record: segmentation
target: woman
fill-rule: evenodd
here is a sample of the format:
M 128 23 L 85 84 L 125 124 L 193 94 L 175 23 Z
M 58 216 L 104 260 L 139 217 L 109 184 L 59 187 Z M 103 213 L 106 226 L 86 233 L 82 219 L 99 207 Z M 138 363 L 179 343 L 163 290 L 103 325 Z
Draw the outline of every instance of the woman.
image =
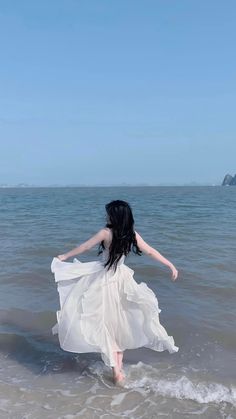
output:
M 134 220 L 131 208 L 127 202 L 120 200 L 116 200 L 106 204 L 107 220 L 107 225 L 88 240 L 66 253 L 53 258 L 51 269 L 55 276 L 55 280 L 58 284 L 61 310 L 57 311 L 57 322 L 52 329 L 53 334 L 58 333 L 60 345 L 64 350 L 72 352 L 100 352 L 104 363 L 113 368 L 113 378 L 115 383 L 122 383 L 125 377 L 122 368 L 123 350 L 145 346 L 157 351 L 167 350 L 171 353 L 177 352 L 179 348 L 175 345 L 173 337 L 168 335 L 165 329 L 159 322 L 159 312 L 158 301 L 152 290 L 143 282 L 139 284 L 133 278 L 134 271 L 124 263 L 126 256 L 132 251 L 139 255 L 144 253 L 169 267 L 172 273 L 172 280 L 177 280 L 178 272 L 173 264 L 156 250 L 144 241 L 138 232 L 134 230 Z M 64 262 L 69 258 L 89 250 L 99 243 L 99 254 L 102 253 L 102 260 L 83 263 L 76 259 L 72 262 Z

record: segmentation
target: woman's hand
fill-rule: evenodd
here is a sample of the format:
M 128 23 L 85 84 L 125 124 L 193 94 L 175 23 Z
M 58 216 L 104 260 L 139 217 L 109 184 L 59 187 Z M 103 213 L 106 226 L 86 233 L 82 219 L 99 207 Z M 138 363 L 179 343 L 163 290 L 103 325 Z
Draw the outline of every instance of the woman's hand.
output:
M 177 279 L 178 275 L 178 271 L 173 264 L 172 266 L 171 264 L 170 268 L 172 272 L 171 280 L 172 279 L 174 281 Z
M 65 261 L 67 258 L 68 257 L 64 254 L 60 255 L 58 255 L 57 258 L 59 258 L 61 261 Z

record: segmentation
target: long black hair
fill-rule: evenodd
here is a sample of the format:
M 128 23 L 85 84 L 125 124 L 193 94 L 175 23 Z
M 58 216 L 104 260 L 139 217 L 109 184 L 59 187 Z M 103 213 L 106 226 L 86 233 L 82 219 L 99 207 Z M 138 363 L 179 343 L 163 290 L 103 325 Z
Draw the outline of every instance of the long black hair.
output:
M 134 229 L 134 220 L 132 212 L 130 205 L 126 202 L 121 200 L 115 200 L 105 205 L 106 211 L 109 219 L 105 227 L 112 229 L 112 241 L 109 248 L 109 256 L 104 266 L 109 268 L 113 267 L 115 271 L 116 270 L 118 262 L 124 253 L 125 257 L 131 250 L 136 254 L 141 255 L 142 253 L 138 246 Z M 102 253 L 103 249 L 105 249 L 104 242 L 103 240 L 100 244 L 98 254 Z

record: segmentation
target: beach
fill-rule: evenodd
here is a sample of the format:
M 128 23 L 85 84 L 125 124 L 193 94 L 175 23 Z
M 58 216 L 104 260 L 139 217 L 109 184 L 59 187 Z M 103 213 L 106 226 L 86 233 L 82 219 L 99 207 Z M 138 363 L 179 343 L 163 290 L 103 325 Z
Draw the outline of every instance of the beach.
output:
M 132 418 L 136 419 L 173 418 L 236 418 L 236 340 L 235 331 L 236 263 L 235 259 L 236 217 L 236 187 L 200 186 L 164 187 L 94 187 L 0 188 L 1 269 L 0 276 L 0 417 L 14 419 L 62 418 L 66 419 L 83 418 Z M 60 348 L 57 335 L 53 336 L 50 329 L 56 323 L 56 312 L 59 308 L 58 293 L 50 267 L 53 257 L 67 251 L 86 240 L 105 224 L 105 204 L 113 199 L 125 199 L 132 205 L 135 221 L 135 228 L 147 242 L 174 263 L 179 272 L 179 277 L 176 282 L 171 281 L 171 274 L 168 268 L 145 256 L 129 255 L 124 262 L 134 270 L 134 277 L 137 282 L 145 282 L 156 293 L 161 311 L 160 320 L 179 348 L 178 353 L 156 352 L 144 348 L 126 351 L 124 357 L 124 368 L 127 376 L 124 388 L 115 387 L 111 380 L 111 371 L 103 363 L 99 355 L 94 353 L 84 354 L 69 353 Z M 97 259 L 97 247 L 77 258 L 83 262 Z

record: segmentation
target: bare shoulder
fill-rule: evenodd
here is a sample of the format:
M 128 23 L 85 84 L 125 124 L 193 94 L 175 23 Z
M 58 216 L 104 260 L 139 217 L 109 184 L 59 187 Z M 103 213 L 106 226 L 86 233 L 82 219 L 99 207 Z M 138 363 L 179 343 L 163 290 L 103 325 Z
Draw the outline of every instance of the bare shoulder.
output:
M 105 230 L 103 231 L 108 235 L 112 234 L 111 233 L 111 229 L 107 227 L 105 227 L 101 230 Z
M 105 227 L 101 229 L 100 229 L 98 233 L 100 237 L 100 239 L 106 241 L 104 242 L 108 243 L 112 241 L 112 233 L 110 229 L 106 227 Z
M 104 227 L 105 228 L 101 228 L 98 232 L 98 233 L 101 237 L 103 239 L 108 239 L 110 237 L 110 233 L 108 228 Z
M 140 234 L 135 230 L 134 230 L 136 238 L 136 240 L 138 240 L 142 238 Z
M 110 247 L 109 246 L 112 241 L 112 232 L 110 228 L 106 227 L 104 229 L 105 236 L 104 239 L 106 247 Z
M 147 247 L 150 247 L 148 244 L 143 238 L 136 230 L 135 233 L 135 234 L 138 246 L 140 247 L 140 249 L 144 251 L 147 250 Z

